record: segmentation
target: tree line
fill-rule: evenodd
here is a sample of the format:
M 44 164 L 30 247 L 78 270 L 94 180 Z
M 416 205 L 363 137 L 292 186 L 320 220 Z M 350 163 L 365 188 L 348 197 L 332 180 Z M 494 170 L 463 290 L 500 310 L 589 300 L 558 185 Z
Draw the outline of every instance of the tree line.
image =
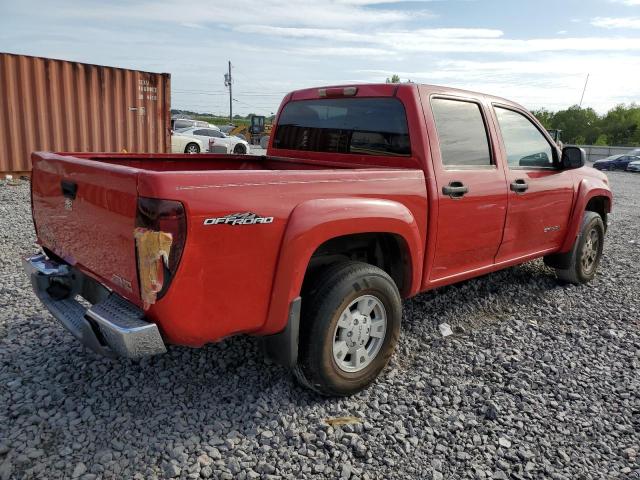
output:
M 190 111 L 190 110 L 171 109 L 171 116 L 179 115 L 189 119 L 200 120 L 219 126 L 229 124 L 229 116 L 219 115 L 211 113 Z M 233 116 L 233 125 L 248 125 L 250 122 L 250 117 L 256 114 L 251 113 L 246 115 L 241 115 L 237 114 Z M 275 116 L 276 115 L 266 116 L 266 123 L 273 123 Z
M 577 104 L 564 110 L 553 112 L 543 108 L 531 111 L 545 128 L 562 130 L 561 138 L 565 144 L 627 146 L 640 146 L 640 106 L 633 103 L 629 105 L 620 104 L 603 114 L 599 114 L 591 108 L 581 108 Z

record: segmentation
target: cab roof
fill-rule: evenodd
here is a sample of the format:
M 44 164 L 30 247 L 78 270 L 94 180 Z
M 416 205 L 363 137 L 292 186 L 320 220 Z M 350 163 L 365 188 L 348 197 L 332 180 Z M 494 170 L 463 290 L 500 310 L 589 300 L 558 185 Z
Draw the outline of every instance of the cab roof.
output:
M 514 106 L 526 110 L 522 105 L 502 97 L 461 89 L 444 86 L 429 84 L 407 83 L 373 83 L 369 84 L 350 84 L 323 86 L 308 88 L 294 91 L 289 94 L 287 100 L 290 101 L 323 98 L 320 91 L 336 91 L 355 88 L 357 93 L 348 96 L 357 97 L 374 97 L 395 96 L 400 89 L 415 90 L 419 88 L 423 93 L 432 94 L 451 95 L 472 98 Z M 347 95 L 329 95 L 333 97 L 338 98 Z

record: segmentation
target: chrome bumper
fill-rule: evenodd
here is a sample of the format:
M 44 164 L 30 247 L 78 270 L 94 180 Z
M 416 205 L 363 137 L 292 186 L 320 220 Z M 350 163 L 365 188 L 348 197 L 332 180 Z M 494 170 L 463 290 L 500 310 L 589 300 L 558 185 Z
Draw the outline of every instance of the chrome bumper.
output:
M 52 315 L 88 348 L 99 354 L 111 357 L 137 358 L 166 352 L 166 348 L 156 324 L 145 321 L 143 311 L 120 296 L 108 290 L 96 281 L 67 265 L 58 263 L 41 254 L 23 260 L 23 268 L 29 276 L 35 293 Z M 81 296 L 92 305 L 87 309 L 76 297 Z

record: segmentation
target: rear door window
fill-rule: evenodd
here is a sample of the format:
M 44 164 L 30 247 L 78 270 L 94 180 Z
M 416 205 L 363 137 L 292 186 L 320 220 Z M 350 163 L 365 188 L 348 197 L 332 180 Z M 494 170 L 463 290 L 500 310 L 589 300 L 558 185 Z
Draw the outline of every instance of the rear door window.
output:
M 183 120 L 176 120 L 174 124 L 174 130 L 177 130 L 187 128 L 191 126 L 192 126 L 192 122 L 187 121 Z
M 394 98 L 341 98 L 294 101 L 286 104 L 279 116 L 278 124 L 273 143 L 275 148 L 284 149 L 366 155 L 410 156 L 411 152 L 405 108 L 400 101 Z
M 483 167 L 492 165 L 488 137 L 480 106 L 475 102 L 441 98 L 433 98 L 431 104 L 436 126 L 442 161 L 444 167 Z

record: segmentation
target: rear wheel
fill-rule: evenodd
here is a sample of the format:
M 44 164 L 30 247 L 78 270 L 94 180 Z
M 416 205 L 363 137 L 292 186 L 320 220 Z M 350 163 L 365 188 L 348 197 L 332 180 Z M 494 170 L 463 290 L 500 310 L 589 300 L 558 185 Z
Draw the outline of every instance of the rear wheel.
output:
M 237 154 L 245 154 L 247 153 L 247 149 L 245 145 L 239 143 L 235 145 L 234 149 L 234 153 Z
M 348 261 L 329 267 L 316 278 L 308 293 L 303 296 L 303 311 L 301 326 L 298 364 L 293 371 L 297 379 L 303 385 L 325 395 L 351 395 L 369 386 L 388 363 L 399 337 L 402 308 L 400 295 L 394 281 L 382 270 L 369 264 Z
M 184 152 L 188 154 L 195 154 L 200 153 L 200 148 L 198 144 L 192 142 L 188 144 L 187 144 L 185 148 Z
M 587 211 L 584 215 L 581 229 L 572 250 L 564 254 L 554 255 L 545 258 L 545 263 L 555 268 L 558 278 L 562 281 L 574 284 L 581 284 L 586 283 L 594 278 L 601 259 L 604 241 L 604 224 L 599 214 L 595 212 Z

